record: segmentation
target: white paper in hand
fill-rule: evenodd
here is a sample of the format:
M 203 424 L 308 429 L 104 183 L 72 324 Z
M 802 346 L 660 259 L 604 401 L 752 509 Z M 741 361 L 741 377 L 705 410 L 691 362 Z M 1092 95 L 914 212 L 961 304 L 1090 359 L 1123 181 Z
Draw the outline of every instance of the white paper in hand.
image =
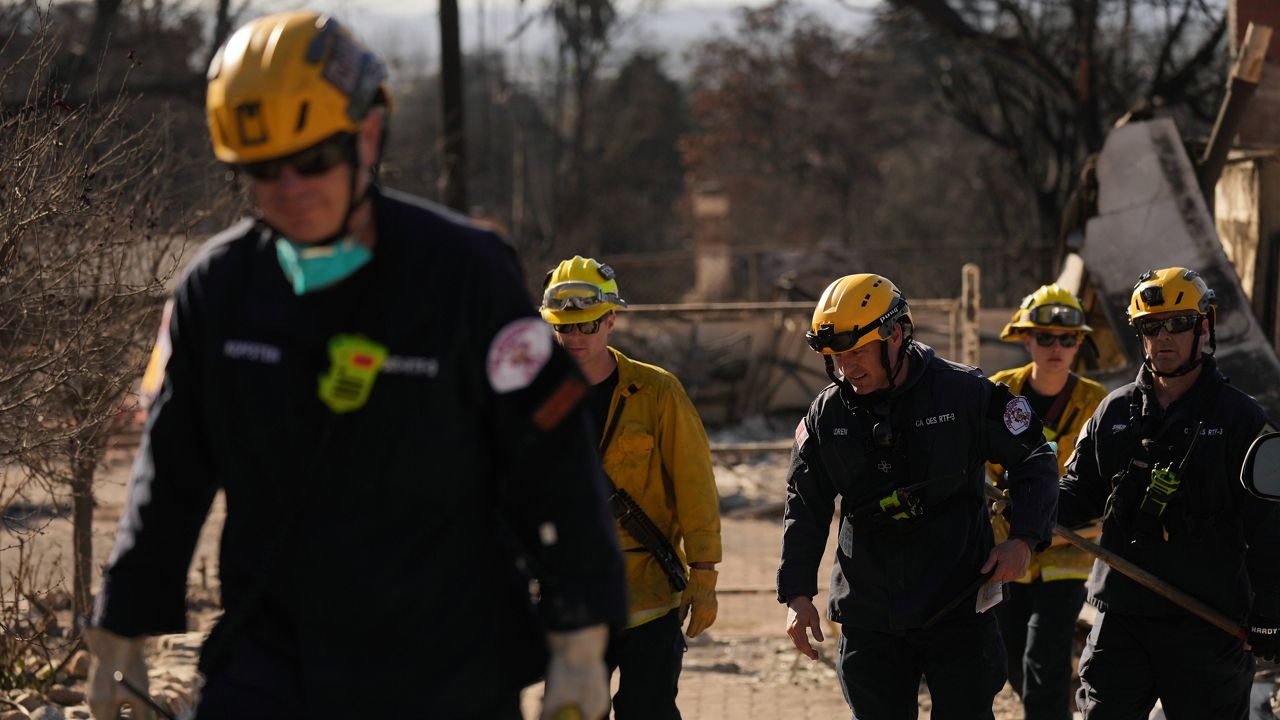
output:
M 1003 600 L 1003 583 L 997 582 L 988 582 L 981 587 L 978 592 L 976 598 L 975 612 L 981 614 L 998 604 Z

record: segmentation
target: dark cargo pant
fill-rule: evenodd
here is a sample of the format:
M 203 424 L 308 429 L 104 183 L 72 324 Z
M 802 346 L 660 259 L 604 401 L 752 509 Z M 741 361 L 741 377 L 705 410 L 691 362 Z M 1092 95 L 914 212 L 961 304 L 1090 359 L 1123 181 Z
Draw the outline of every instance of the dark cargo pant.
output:
M 982 614 L 964 614 L 944 621 L 930 628 L 889 633 L 843 625 L 839 648 L 840 658 L 837 668 L 846 699 L 853 711 L 855 720 L 914 720 L 919 715 L 918 696 L 920 678 L 924 677 L 930 690 L 933 720 L 993 720 L 992 705 L 995 696 L 1003 687 L 1006 676 L 1005 652 L 995 616 L 989 612 Z
M 1254 668 L 1254 656 L 1244 651 L 1242 641 L 1196 617 L 1184 614 L 1170 617 L 1150 617 L 1099 612 L 1080 662 L 1081 686 L 1076 699 L 1085 720 L 1146 718 L 1158 697 L 1168 720 L 1247 720 L 1248 704 Z
M 608 667 L 619 671 L 619 690 L 613 697 L 614 717 L 618 720 L 680 720 L 681 716 L 676 704 L 679 677 L 686 645 L 682 631 L 678 610 L 673 610 L 665 615 L 640 626 L 621 631 L 611 637 L 606 656 Z
M 1023 701 L 1026 720 L 1071 720 L 1073 701 L 1071 690 L 1072 659 L 1076 625 L 1086 594 L 1083 580 L 1065 579 L 1048 582 L 1006 583 L 1004 588 L 1007 599 L 996 608 L 997 615 L 1008 658 L 1009 683 Z

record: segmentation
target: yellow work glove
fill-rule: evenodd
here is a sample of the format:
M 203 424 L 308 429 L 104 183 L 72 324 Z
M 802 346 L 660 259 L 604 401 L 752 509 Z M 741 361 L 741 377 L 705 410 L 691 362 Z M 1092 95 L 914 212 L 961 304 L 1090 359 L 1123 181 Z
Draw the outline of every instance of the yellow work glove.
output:
M 122 636 L 101 628 L 90 628 L 85 631 L 84 637 L 91 654 L 88 676 L 87 702 L 94 718 L 98 720 L 116 720 L 122 706 L 127 705 L 131 708 L 131 716 L 137 720 L 155 720 L 156 716 L 153 710 L 115 680 L 114 673 L 118 671 L 136 687 L 144 692 L 148 692 L 148 679 L 147 668 L 143 656 L 144 637 L 131 638 Z
M 608 639 L 608 629 L 604 623 L 572 631 L 547 633 L 550 656 L 548 664 L 542 710 L 539 720 L 561 720 L 567 718 L 580 718 L 584 720 L 597 720 L 605 715 L 609 708 L 609 679 L 604 657 Z
M 686 634 L 691 638 L 696 637 L 713 624 L 716 618 L 718 606 L 715 590 L 718 574 L 716 570 L 691 567 L 687 586 L 683 593 L 681 603 L 681 616 L 687 614 L 689 618 Z

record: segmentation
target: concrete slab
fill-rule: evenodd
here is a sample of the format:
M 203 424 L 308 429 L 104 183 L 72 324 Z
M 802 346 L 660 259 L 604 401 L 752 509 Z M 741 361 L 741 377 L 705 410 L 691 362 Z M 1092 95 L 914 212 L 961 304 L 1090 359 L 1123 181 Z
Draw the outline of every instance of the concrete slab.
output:
M 1237 276 L 1224 251 L 1195 179 L 1194 171 L 1174 123 L 1168 118 L 1130 124 L 1110 132 L 1098 161 L 1099 214 L 1088 222 L 1082 256 L 1092 282 L 1105 299 L 1104 309 L 1115 328 L 1127 328 L 1125 312 L 1136 278 L 1147 269 L 1181 266 L 1199 271 L 1216 294 L 1218 312 L 1217 335 L 1219 365 L 1236 385 L 1256 398 L 1274 418 L 1280 416 L 1280 363 L 1254 317 Z M 1122 330 L 1119 335 L 1136 369 L 1142 355 L 1136 335 Z

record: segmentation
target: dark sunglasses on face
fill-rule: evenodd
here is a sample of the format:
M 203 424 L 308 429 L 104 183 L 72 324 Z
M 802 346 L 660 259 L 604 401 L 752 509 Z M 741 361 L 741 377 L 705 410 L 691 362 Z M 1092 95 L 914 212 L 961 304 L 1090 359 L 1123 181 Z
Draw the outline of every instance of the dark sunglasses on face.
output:
M 347 133 L 339 133 L 311 147 L 285 157 L 272 160 L 236 165 L 237 169 L 255 180 L 264 181 L 275 181 L 280 178 L 286 166 L 292 167 L 300 176 L 311 177 L 326 173 L 342 162 L 354 161 L 354 135 Z
M 569 334 L 576 328 L 577 332 L 584 335 L 592 335 L 598 333 L 605 316 L 592 321 L 586 322 L 562 324 L 553 324 L 552 326 L 554 331 L 559 334 Z
M 1077 334 L 1065 334 L 1057 335 L 1050 333 L 1036 333 L 1033 335 L 1036 345 L 1043 347 L 1051 347 L 1056 343 L 1060 344 L 1063 348 L 1070 348 L 1077 345 L 1079 338 Z
M 1162 329 L 1166 330 L 1171 335 L 1183 333 L 1192 329 L 1199 319 L 1199 315 L 1180 315 L 1157 320 L 1142 320 L 1137 322 L 1137 328 L 1142 335 L 1149 337 L 1157 337 Z

